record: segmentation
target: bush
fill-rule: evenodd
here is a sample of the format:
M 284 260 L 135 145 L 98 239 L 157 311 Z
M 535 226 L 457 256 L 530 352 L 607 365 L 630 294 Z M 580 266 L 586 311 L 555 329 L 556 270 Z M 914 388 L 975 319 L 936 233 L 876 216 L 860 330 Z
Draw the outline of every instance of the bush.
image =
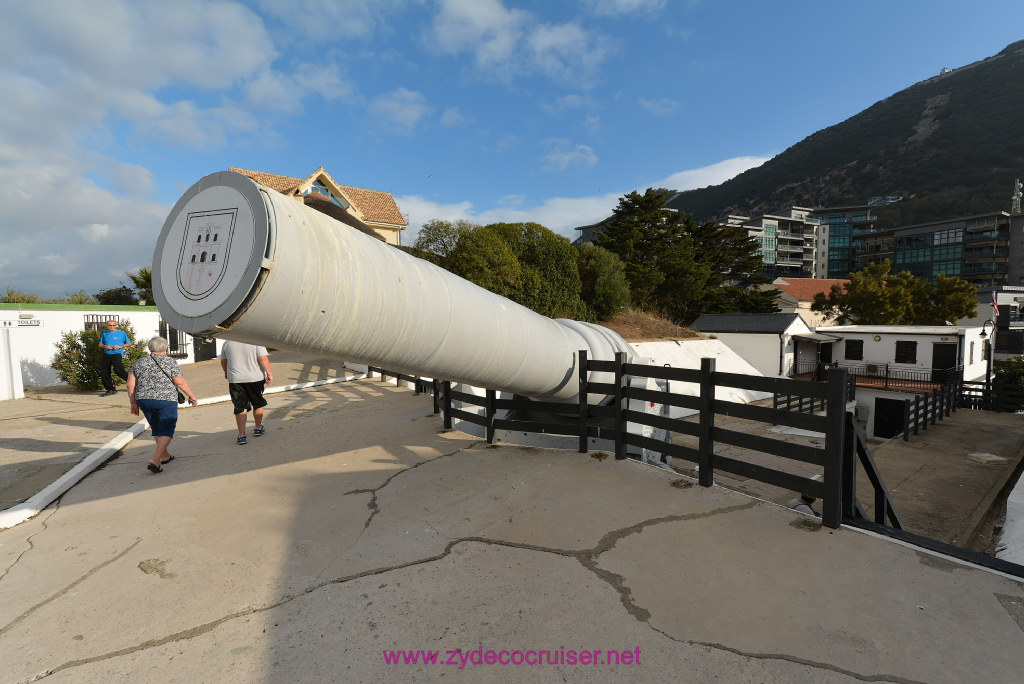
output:
M 579 271 L 581 283 L 581 298 L 599 321 L 608 321 L 630 305 L 630 292 L 624 265 L 618 256 L 607 250 L 591 243 L 582 243 L 576 246 L 579 262 Z
M 994 371 L 995 381 L 1018 385 L 1024 385 L 1024 356 L 1015 356 L 997 366 Z
M 98 347 L 101 332 L 97 330 L 65 331 L 56 346 L 56 352 L 51 362 L 51 367 L 55 369 L 60 380 L 67 383 L 80 390 L 97 390 L 102 388 L 101 371 L 102 351 Z M 136 340 L 131 346 L 125 349 L 124 360 L 125 369 L 130 369 L 136 360 L 147 354 L 145 343 Z M 130 339 L 136 338 L 130 322 L 122 321 L 119 327 L 127 333 Z M 114 373 L 111 378 L 117 387 L 123 381 Z

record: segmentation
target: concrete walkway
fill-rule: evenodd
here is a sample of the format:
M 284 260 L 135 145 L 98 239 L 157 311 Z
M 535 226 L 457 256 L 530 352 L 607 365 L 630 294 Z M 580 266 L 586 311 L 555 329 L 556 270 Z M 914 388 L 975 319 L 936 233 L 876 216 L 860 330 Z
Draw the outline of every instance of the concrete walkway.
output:
M 272 395 L 265 435 L 236 447 L 230 407 L 216 403 L 183 410 L 171 451 L 178 457 L 158 476 L 144 470 L 153 442 L 141 437 L 37 516 L 0 534 L 0 681 L 278 682 L 287 681 L 822 681 L 1016 682 L 1024 668 L 1024 586 L 1016 580 L 847 528 L 829 532 L 798 513 L 721 488 L 700 489 L 685 478 L 630 462 L 560 451 L 487 445 L 462 433 L 443 431 L 427 397 L 377 381 L 361 380 Z M 608 650 L 639 652 L 639 664 L 566 665 L 569 652 Z M 478 650 L 485 657 L 534 659 L 543 650 L 561 665 L 458 664 Z M 222 388 L 219 368 L 208 362 L 185 370 L 197 391 Z M 384 653 L 398 649 L 439 652 L 438 664 L 387 664 Z M 58 436 L 38 437 L 56 455 Z M 63 431 L 65 423 L 39 418 Z

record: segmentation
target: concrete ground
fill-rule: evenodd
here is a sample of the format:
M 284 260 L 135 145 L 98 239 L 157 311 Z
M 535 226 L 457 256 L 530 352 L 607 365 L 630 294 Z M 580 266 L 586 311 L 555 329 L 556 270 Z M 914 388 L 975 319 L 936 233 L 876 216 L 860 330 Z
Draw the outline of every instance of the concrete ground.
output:
M 0 680 L 215 682 L 345 681 L 824 681 L 1016 682 L 1024 665 L 1024 586 L 1020 581 L 851 529 L 826 530 L 796 512 L 720 487 L 705 489 L 667 471 L 593 455 L 483 443 L 460 432 L 444 432 L 428 397 L 376 381 L 363 380 L 271 395 L 266 435 L 237 447 L 230 407 L 216 403 L 183 410 L 171 451 L 177 459 L 156 476 L 144 470 L 153 443 L 144 435 L 38 515 L 0 534 Z M 62 458 L 78 448 L 64 438 L 76 429 L 99 430 L 106 413 L 57 420 L 39 411 L 38 436 L 8 437 L 8 410 L 26 400 L 0 403 L 2 473 L 20 472 L 11 456 L 13 439 L 37 439 L 25 461 Z M 563 652 L 609 650 L 639 652 L 639 664 L 566 665 Z M 200 397 L 224 392 L 218 366 L 208 361 L 185 371 Z M 501 659 L 547 651 L 563 665 L 475 665 L 477 649 Z M 387 664 L 385 651 L 439 651 L 438 664 Z M 291 373 L 286 356 L 273 355 L 278 383 Z M 334 374 L 326 361 L 306 374 Z
M 977 551 L 991 551 L 998 536 L 993 534 L 993 523 L 998 521 L 1006 486 L 1014 481 L 1024 457 L 1024 415 L 960 410 L 906 440 L 900 436 L 887 440 L 871 440 L 869 447 L 906 530 L 936 540 Z M 776 427 L 754 421 L 719 415 L 716 426 L 766 437 L 776 440 L 821 448 L 824 444 L 824 435 Z M 721 443 L 715 447 L 715 453 L 805 477 L 822 477 L 824 468 Z M 783 505 L 794 498 L 794 492 L 724 472 L 716 472 L 716 484 Z M 873 514 L 874 492 L 862 468 L 858 466 L 857 495 L 867 513 Z M 674 442 L 696 448 L 696 437 L 673 432 Z M 674 465 L 682 473 L 695 476 L 693 465 L 678 459 Z

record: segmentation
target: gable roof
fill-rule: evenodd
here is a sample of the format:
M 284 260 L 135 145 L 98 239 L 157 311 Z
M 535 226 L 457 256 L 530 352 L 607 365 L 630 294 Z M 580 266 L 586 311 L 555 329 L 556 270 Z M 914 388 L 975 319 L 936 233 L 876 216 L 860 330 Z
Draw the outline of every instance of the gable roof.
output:
M 313 174 L 304 178 L 300 178 L 232 167 L 228 170 L 242 174 L 265 186 L 287 195 L 297 195 L 300 187 L 323 176 L 343 194 L 345 199 L 349 201 L 359 218 L 367 222 L 381 224 L 403 230 L 407 225 L 391 193 L 339 185 L 321 165 Z
M 783 333 L 797 320 L 801 320 L 799 315 L 795 313 L 747 313 L 743 314 L 701 314 L 689 327 L 700 332 L 724 333 L 729 332 L 758 333 Z
M 833 285 L 838 285 L 843 289 L 850 281 L 846 279 L 799 278 L 791 277 L 779 277 L 773 283 L 776 287 L 800 301 L 813 301 L 816 294 L 820 292 L 827 296 L 830 292 Z

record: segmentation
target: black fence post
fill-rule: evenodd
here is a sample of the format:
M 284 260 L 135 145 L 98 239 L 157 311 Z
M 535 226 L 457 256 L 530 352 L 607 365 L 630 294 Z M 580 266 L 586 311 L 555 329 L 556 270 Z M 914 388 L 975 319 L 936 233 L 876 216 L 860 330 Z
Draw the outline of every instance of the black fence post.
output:
M 921 427 L 921 394 L 913 394 L 913 434 L 922 434 L 919 431 Z
M 432 379 L 431 384 L 433 407 L 433 414 L 436 415 L 439 413 L 439 405 L 438 401 L 439 389 L 439 383 L 436 379 Z
M 614 421 L 615 433 L 615 459 L 620 460 L 626 459 L 626 422 L 624 414 L 628 406 L 628 399 L 626 399 L 624 390 L 625 381 L 624 366 L 626 359 L 626 352 L 615 352 L 615 395 L 614 399 L 616 408 Z
M 578 380 L 579 384 L 578 418 L 579 424 L 579 440 L 578 449 L 579 453 L 588 453 L 588 400 L 587 396 L 588 392 L 588 354 L 586 350 L 579 350 L 578 354 L 579 372 Z
M 930 407 L 929 395 L 926 393 L 921 395 L 923 404 L 923 413 L 921 419 L 922 430 L 928 430 Z
M 909 433 L 911 429 L 911 423 L 910 400 L 906 399 L 904 402 L 904 417 L 903 426 L 904 424 L 903 437 L 903 441 L 909 441 Z
M 844 486 L 850 488 L 851 497 L 854 482 L 844 483 L 843 472 L 854 468 L 843 463 L 844 456 L 851 459 L 855 456 L 852 449 L 848 455 L 844 453 L 846 445 L 845 435 L 846 421 L 846 368 L 829 368 L 827 393 L 828 397 L 827 418 L 828 426 L 826 436 L 824 472 L 824 480 L 825 494 L 823 500 L 822 522 L 825 527 L 838 528 L 842 520 L 842 504 L 844 493 Z
M 932 425 L 936 425 L 938 419 L 941 419 L 941 406 L 937 406 L 938 401 L 937 400 L 936 392 L 934 389 L 931 395 L 931 400 L 932 408 L 931 421 Z
M 699 475 L 698 480 L 700 485 L 706 487 L 714 485 L 714 447 L 713 436 L 714 424 L 715 376 L 716 359 L 712 358 L 701 358 L 701 376 L 700 380 L 698 445 Z
M 451 413 L 452 409 L 451 394 L 451 382 L 446 380 L 442 382 L 443 396 L 443 404 L 444 415 L 443 424 L 445 429 L 452 429 L 452 418 Z
M 853 427 L 853 423 L 856 419 L 852 413 L 846 413 L 845 428 L 842 447 L 842 469 L 841 476 L 842 488 L 841 513 L 843 518 L 855 518 L 856 488 L 856 467 L 857 461 L 855 437 L 856 433 Z
M 489 445 L 494 443 L 495 429 L 495 390 L 488 388 L 485 392 L 485 408 L 486 430 L 486 439 Z

